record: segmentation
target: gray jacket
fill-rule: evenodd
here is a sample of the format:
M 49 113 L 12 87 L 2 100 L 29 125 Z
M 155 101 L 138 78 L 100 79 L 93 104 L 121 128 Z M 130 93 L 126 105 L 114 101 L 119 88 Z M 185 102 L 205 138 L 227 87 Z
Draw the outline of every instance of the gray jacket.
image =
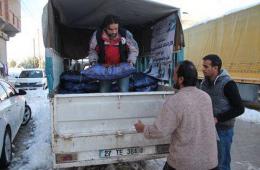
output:
M 203 80 L 201 84 L 201 89 L 209 94 L 211 98 L 213 107 L 213 112 L 214 116 L 219 115 L 217 114 L 223 113 L 231 109 L 231 106 L 227 98 L 224 94 L 224 87 L 228 82 L 232 80 L 228 74 L 226 70 L 223 69 L 217 77 L 214 82 L 209 81 L 211 80 L 205 79 Z M 234 127 L 235 122 L 235 118 L 234 118 L 224 122 L 218 122 L 216 126 L 218 130 L 219 129 L 226 129 Z

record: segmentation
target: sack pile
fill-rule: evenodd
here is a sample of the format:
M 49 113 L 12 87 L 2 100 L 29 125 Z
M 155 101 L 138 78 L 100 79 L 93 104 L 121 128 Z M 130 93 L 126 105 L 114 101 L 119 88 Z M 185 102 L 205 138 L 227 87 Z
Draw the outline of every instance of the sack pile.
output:
M 156 91 L 158 87 L 158 79 L 140 72 L 136 73 L 136 69 L 128 63 L 122 63 L 118 65 L 111 67 L 105 67 L 98 64 L 80 72 L 70 71 L 66 71 L 61 74 L 60 79 L 59 93 L 63 94 L 84 93 L 95 93 L 99 92 L 100 83 L 98 82 L 101 80 L 111 80 L 111 81 L 119 79 L 130 76 L 129 85 L 129 91 L 144 92 L 152 91 Z M 114 92 L 118 92 L 119 88 L 117 84 L 114 83 L 112 88 Z
M 103 65 L 97 64 L 85 70 L 82 70 L 81 73 L 83 75 L 90 79 L 103 80 L 115 80 L 123 78 L 128 76 L 136 72 L 136 71 L 135 67 L 127 63 L 121 63 L 117 65 L 109 67 L 104 67 Z

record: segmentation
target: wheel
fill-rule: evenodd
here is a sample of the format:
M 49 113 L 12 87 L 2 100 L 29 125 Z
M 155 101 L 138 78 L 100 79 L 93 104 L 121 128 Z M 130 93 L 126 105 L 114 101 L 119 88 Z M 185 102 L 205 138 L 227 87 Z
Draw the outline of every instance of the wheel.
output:
M 30 109 L 29 105 L 25 105 L 25 111 L 23 119 L 22 126 L 23 126 L 27 125 L 31 118 L 31 113 L 32 115 L 31 108 Z
M 5 168 L 11 163 L 12 157 L 12 148 L 11 135 L 10 130 L 6 130 L 5 133 L 3 145 L 1 156 L 0 162 L 0 166 L 1 168 Z

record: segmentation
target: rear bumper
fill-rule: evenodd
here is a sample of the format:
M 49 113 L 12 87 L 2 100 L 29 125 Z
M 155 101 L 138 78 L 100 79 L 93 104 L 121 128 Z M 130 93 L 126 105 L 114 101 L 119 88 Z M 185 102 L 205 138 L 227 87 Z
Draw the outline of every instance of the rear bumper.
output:
M 125 156 L 112 158 L 106 159 L 107 158 L 101 159 L 83 160 L 70 162 L 64 163 L 56 163 L 56 159 L 54 154 L 53 158 L 54 156 L 54 161 L 53 168 L 63 168 L 80 167 L 98 165 L 111 164 L 116 163 L 129 162 L 133 162 L 145 160 L 157 159 L 162 158 L 166 158 L 168 154 L 150 154 L 148 155 L 139 155 Z

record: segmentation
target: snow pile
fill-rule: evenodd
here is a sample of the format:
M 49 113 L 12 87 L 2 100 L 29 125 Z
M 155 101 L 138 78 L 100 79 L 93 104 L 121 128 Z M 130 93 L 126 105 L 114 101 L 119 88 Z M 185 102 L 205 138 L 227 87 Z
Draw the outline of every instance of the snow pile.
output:
M 250 122 L 260 124 L 260 112 L 255 110 L 247 109 L 246 108 L 244 113 L 245 114 L 243 114 L 237 118 L 248 122 Z
M 35 169 L 52 169 L 52 158 L 51 147 L 50 142 L 51 144 L 51 138 L 50 133 L 51 129 L 50 113 L 49 102 L 47 99 L 47 90 L 35 90 L 31 91 L 27 91 L 27 96 L 26 94 L 27 101 L 30 106 L 32 110 L 32 118 L 34 122 L 36 128 L 35 129 L 32 133 L 33 133 L 33 138 L 29 141 L 26 143 L 30 142 L 30 148 L 23 153 L 23 156 L 28 158 L 28 163 L 18 169 L 22 170 Z

